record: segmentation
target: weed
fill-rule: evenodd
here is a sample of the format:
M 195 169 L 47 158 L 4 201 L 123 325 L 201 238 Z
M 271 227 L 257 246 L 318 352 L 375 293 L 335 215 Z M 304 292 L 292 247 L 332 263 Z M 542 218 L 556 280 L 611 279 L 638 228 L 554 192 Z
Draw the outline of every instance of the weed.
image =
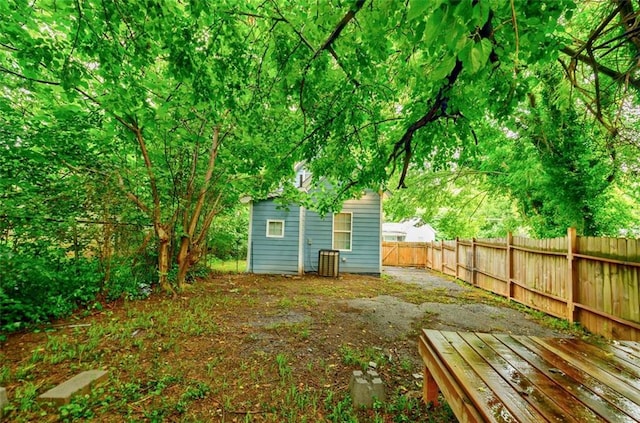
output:
M 292 300 L 289 298 L 283 298 L 278 301 L 277 306 L 280 308 L 285 309 L 287 310 L 292 308 L 293 304 Z
M 68 341 L 66 333 L 61 336 L 50 336 L 45 347 L 47 355 L 44 359 L 51 364 L 56 364 L 61 363 L 67 360 L 71 360 L 76 358 L 78 353 L 78 342 Z
M 312 413 L 316 413 L 318 402 L 318 397 L 316 393 L 306 390 L 301 390 L 296 386 L 292 384 L 285 395 L 285 403 L 289 409 L 294 408 L 303 412 L 307 412 L 312 411 Z
M 382 364 L 385 359 L 382 351 L 368 346 L 364 351 L 361 352 L 348 345 L 343 344 L 339 348 L 343 364 L 350 366 L 355 366 L 361 368 L 362 370 L 366 370 L 370 362 L 374 362 L 378 365 Z
M 34 364 L 26 364 L 28 365 L 24 365 L 17 368 L 14 375 L 16 380 L 21 381 L 27 380 L 32 378 L 32 370 L 37 366 Z
M 207 376 L 212 377 L 214 373 L 214 369 L 222 362 L 222 358 L 221 356 L 217 356 L 212 359 L 206 363 L 206 368 Z
M 15 397 L 18 402 L 18 410 L 25 412 L 33 411 L 37 409 L 38 405 L 36 401 L 38 386 L 32 382 L 28 382 L 23 385 L 17 388 L 15 393 Z
M 4 365 L 0 367 L 0 385 L 5 385 L 11 378 L 11 370 L 9 366 L 4 366 Z
M 366 365 L 359 357 L 356 351 L 352 348 L 346 345 L 342 345 L 339 349 L 342 359 L 343 363 L 348 366 L 355 366 L 362 367 Z
M 89 401 L 89 395 L 80 395 L 74 397 L 69 404 L 64 405 L 60 407 L 58 411 L 62 420 L 66 422 L 84 418 L 85 419 L 89 419 L 94 417 L 95 413 L 90 406 Z
M 356 423 L 358 420 L 353 409 L 351 399 L 349 395 L 338 401 L 334 401 L 333 392 L 329 392 L 325 400 L 325 407 L 328 412 L 327 415 L 327 419 L 332 422 L 349 423 Z
M 119 388 L 120 392 L 127 401 L 133 402 L 140 399 L 142 396 L 142 387 L 139 381 L 134 382 L 126 382 Z
M 211 392 L 211 388 L 208 384 L 199 381 L 193 386 L 188 387 L 186 391 L 182 394 L 181 399 L 183 401 L 192 401 L 205 398 Z
M 276 362 L 278 367 L 278 372 L 282 380 L 286 380 L 291 376 L 292 370 L 289 363 L 288 358 L 285 354 L 277 354 L 276 358 Z
M 149 422 L 156 423 L 160 423 L 165 421 L 168 417 L 169 411 L 164 403 L 159 406 L 156 406 L 152 409 L 144 412 L 144 416 Z
M 43 361 L 44 357 L 44 349 L 40 348 L 35 348 L 37 349 L 33 350 L 32 355 L 29 361 L 34 364 Z
M 401 359 L 400 364 L 401 369 L 406 372 L 410 372 L 413 368 L 413 364 L 411 360 L 405 357 Z

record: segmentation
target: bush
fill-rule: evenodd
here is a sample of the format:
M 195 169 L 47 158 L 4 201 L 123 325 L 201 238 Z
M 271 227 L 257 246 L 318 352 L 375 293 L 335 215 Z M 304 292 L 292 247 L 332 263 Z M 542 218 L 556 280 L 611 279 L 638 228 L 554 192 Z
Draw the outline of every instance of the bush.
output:
M 96 261 L 83 258 L 69 258 L 62 249 L 36 243 L 21 245 L 20 250 L 13 250 L 6 245 L 0 245 L 0 267 L 3 271 L 1 276 L 0 291 L 0 332 L 9 332 L 70 315 L 78 307 L 93 301 L 99 291 L 102 278 Z
M 123 259 L 116 261 L 112 264 L 110 278 L 105 284 L 104 289 L 105 297 L 107 301 L 113 301 L 123 296 L 128 299 L 142 299 L 146 298 L 151 294 L 152 286 L 157 280 L 157 274 L 156 257 L 149 254 L 144 254 L 140 260 L 135 260 L 132 264 L 130 259 Z

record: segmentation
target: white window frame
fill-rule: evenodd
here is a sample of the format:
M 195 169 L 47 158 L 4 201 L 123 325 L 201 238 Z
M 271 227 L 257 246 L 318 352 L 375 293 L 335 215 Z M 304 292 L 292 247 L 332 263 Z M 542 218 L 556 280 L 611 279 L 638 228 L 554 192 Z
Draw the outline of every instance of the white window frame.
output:
M 353 251 L 353 212 L 341 212 L 339 213 L 334 213 L 332 220 L 332 247 L 334 250 L 345 251 Z M 335 217 L 340 214 L 346 214 L 350 215 L 350 231 L 346 231 L 340 230 L 341 231 L 336 231 L 335 226 Z M 349 244 L 350 248 L 348 249 L 335 248 L 335 236 L 336 232 L 343 233 L 349 233 Z
M 267 219 L 266 228 L 266 237 L 269 238 L 284 238 L 285 228 L 285 222 L 284 220 L 276 219 Z M 281 223 L 282 227 L 282 231 L 280 235 L 276 235 L 270 234 L 269 229 L 271 223 Z

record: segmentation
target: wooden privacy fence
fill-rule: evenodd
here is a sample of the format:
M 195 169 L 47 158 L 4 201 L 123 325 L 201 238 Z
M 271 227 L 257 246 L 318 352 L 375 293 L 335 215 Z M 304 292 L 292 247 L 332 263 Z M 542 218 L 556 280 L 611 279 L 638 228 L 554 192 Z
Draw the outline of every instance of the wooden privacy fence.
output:
M 427 243 L 405 242 L 382 242 L 382 264 L 385 266 L 402 266 L 425 267 L 427 263 Z
M 412 248 L 424 251 L 426 267 L 455 277 L 476 286 L 551 315 L 580 323 L 591 332 L 613 339 L 640 341 L 640 240 L 630 239 L 583 237 L 576 236 L 575 229 L 570 228 L 566 237 L 540 240 L 509 236 L 502 238 L 441 241 L 417 245 Z M 405 245 L 395 253 L 402 258 L 421 257 L 419 252 L 408 252 L 409 246 Z M 393 257 L 392 247 L 383 244 L 383 251 L 389 251 L 389 257 Z M 416 259 L 414 264 L 390 264 L 422 266 Z

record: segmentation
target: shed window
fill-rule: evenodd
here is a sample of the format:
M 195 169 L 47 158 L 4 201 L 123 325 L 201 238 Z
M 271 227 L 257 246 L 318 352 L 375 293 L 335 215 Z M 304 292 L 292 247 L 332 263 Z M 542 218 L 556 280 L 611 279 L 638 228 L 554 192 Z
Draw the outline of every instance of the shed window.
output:
M 267 231 L 266 236 L 269 237 L 281 238 L 284 237 L 284 220 L 267 220 Z
M 334 214 L 333 227 L 333 249 L 347 251 L 351 251 L 352 247 L 352 213 L 338 213 Z

